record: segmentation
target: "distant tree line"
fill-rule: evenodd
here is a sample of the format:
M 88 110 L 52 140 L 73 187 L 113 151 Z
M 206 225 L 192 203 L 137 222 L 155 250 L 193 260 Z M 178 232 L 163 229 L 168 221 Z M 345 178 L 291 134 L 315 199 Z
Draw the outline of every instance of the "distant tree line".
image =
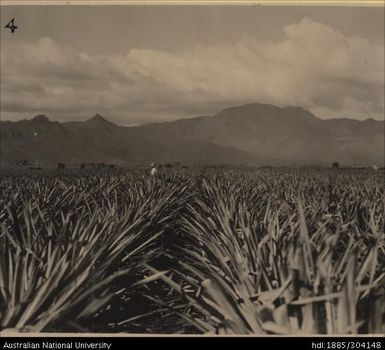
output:
M 114 164 L 100 163 L 81 163 L 80 165 L 80 169 L 84 169 L 88 168 L 93 169 L 103 169 L 107 168 L 111 169 L 115 169 L 115 165 Z
M 113 169 L 115 168 L 115 165 L 113 164 L 99 163 L 81 163 L 79 166 L 80 169 L 87 169 L 85 168 L 94 169 L 102 169 L 106 168 Z M 58 163 L 57 165 L 57 169 L 64 169 L 66 168 L 66 164 L 64 163 Z
M 167 169 L 176 168 L 188 169 L 189 167 L 187 165 L 183 165 L 179 162 L 174 162 L 172 163 L 158 164 L 156 167 L 160 169 L 165 168 Z

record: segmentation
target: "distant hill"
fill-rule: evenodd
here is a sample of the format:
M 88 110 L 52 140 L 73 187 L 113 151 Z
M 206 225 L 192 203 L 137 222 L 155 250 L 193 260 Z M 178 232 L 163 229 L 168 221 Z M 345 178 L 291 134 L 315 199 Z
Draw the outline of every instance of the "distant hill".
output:
M 51 121 L 44 115 L 39 115 L 31 119 L 15 122 L 1 121 L 1 167 L 12 167 L 20 160 L 26 159 L 30 163 L 37 163 L 52 167 L 58 163 L 77 164 L 85 162 L 101 162 L 127 166 L 134 165 L 147 165 L 151 162 L 164 163 L 178 162 L 193 165 L 329 165 L 335 161 L 345 165 L 361 164 L 366 166 L 374 164 L 382 166 L 384 162 L 384 121 L 341 119 L 322 120 L 300 107 L 288 107 L 282 108 L 264 104 L 250 104 L 226 109 L 213 116 L 206 116 L 161 123 L 152 123 L 134 127 L 125 127 L 114 124 L 99 115 L 82 122 L 68 122 L 62 123 Z
M 365 165 L 384 164 L 384 121 L 376 121 L 372 119 L 361 121 L 350 119 L 338 119 L 322 120 L 302 108 L 296 107 L 279 108 L 275 106 L 263 104 L 250 104 L 226 109 L 211 117 L 201 117 L 181 120 L 168 123 L 153 123 L 137 127 L 146 135 L 172 140 L 177 143 L 181 140 L 203 140 L 236 148 L 249 154 L 267 165 L 329 165 L 335 161 L 348 165 L 360 164 Z
M 1 121 L 1 144 L 0 151 L 2 168 L 13 167 L 19 160 L 27 160 L 29 164 L 39 163 L 44 166 L 54 166 L 58 163 L 75 164 L 94 162 L 98 163 L 102 162 L 124 166 L 147 165 L 151 162 L 164 163 L 171 163 L 178 162 L 191 165 L 234 164 L 256 164 L 256 159 L 247 153 L 231 147 L 218 145 L 209 141 L 202 140 L 198 141 L 182 140 L 176 143 L 166 139 L 162 140 L 144 134 L 136 128 L 118 126 L 99 116 L 83 122 L 75 122 L 61 123 L 49 121 L 45 116 L 38 116 L 32 119 L 15 122 Z

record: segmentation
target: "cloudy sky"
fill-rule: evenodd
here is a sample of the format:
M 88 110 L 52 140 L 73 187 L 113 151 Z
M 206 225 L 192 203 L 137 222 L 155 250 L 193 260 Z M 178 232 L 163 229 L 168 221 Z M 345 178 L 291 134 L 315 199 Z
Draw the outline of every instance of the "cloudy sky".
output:
M 1 118 L 12 120 L 27 118 L 42 113 L 55 120 L 82 120 L 98 113 L 119 124 L 130 125 L 144 122 L 170 120 L 192 116 L 212 114 L 229 106 L 254 102 L 302 106 L 322 118 L 347 117 L 361 119 L 371 118 L 384 119 L 384 8 L 238 6 L 6 6 L 1 8 Z M 13 35 L 3 26 L 13 17 L 19 28 Z

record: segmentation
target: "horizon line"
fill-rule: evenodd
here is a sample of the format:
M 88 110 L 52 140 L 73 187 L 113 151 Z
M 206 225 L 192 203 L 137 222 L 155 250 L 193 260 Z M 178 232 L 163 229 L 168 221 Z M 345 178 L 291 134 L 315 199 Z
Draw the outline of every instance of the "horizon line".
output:
M 129 127 L 133 127 L 142 125 L 153 124 L 159 124 L 176 122 L 176 121 L 193 119 L 205 117 L 213 117 L 218 114 L 226 110 L 233 108 L 237 108 L 249 106 L 254 105 L 269 106 L 274 107 L 280 109 L 293 108 L 297 108 L 312 114 L 315 118 L 326 121 L 329 120 L 342 120 L 340 119 L 362 122 L 368 121 L 372 121 L 385 122 L 385 114 L 383 114 L 383 118 L 379 119 L 372 117 L 368 117 L 364 119 L 360 119 L 349 117 L 341 116 L 337 116 L 329 118 L 321 118 L 309 110 L 298 105 L 293 105 L 279 106 L 269 103 L 255 102 L 251 102 L 238 105 L 229 106 L 219 111 L 214 114 L 210 114 L 192 115 L 184 117 L 179 117 L 174 119 L 155 121 L 139 122 L 128 124 L 119 124 L 111 121 L 109 117 L 105 117 L 105 114 L 98 112 L 83 119 L 68 120 L 64 121 L 59 119 L 52 119 L 46 115 L 50 115 L 44 112 L 39 112 L 35 114 L 28 118 L 23 118 L 16 120 L 7 119 L 2 116 L 0 111 L 0 122 L 6 122 L 6 121 L 14 123 L 22 121 L 30 121 L 39 116 L 44 116 L 51 122 L 67 123 L 72 122 L 85 122 L 90 120 L 97 116 L 100 116 L 108 122 L 118 126 Z

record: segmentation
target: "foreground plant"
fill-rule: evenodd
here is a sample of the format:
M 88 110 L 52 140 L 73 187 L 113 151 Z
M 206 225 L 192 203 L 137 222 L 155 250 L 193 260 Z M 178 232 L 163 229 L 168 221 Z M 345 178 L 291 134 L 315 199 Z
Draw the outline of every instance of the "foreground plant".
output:
M 154 244 L 167 226 L 167 218 L 175 211 L 176 194 L 183 192 L 183 186 L 160 186 L 149 180 L 142 180 L 141 192 L 133 186 L 127 190 L 126 184 L 114 178 L 104 182 L 110 186 L 102 188 L 100 179 L 90 179 L 84 184 L 82 179 L 66 179 L 67 183 L 57 180 L 49 182 L 50 190 L 47 189 L 46 179 L 36 180 L 30 188 L 22 187 L 26 191 L 31 191 L 30 196 L 20 191 L 3 197 L 1 216 L 0 300 L 1 328 L 16 331 L 31 331 L 35 332 L 66 329 L 84 331 L 95 328 L 102 318 L 101 314 L 110 308 L 112 299 L 129 293 L 133 286 L 141 277 L 141 264 L 151 258 L 157 245 Z M 10 188 L 4 185 L 4 191 Z M 95 186 L 89 186 L 93 181 Z
M 372 198 L 378 200 L 364 213 L 364 222 L 358 222 L 356 214 L 348 218 L 362 202 L 358 196 L 354 201 L 347 197 L 335 207 L 327 198 L 319 198 L 317 205 L 313 205 L 310 192 L 320 191 L 320 184 L 312 184 L 306 189 L 299 183 L 293 183 L 297 188 L 286 187 L 285 200 L 289 209 L 282 215 L 278 188 L 272 188 L 271 196 L 261 196 L 263 181 L 251 180 L 228 183 L 226 177 L 214 176 L 203 181 L 183 221 L 183 241 L 169 250 L 175 265 L 170 270 L 161 272 L 147 264 L 146 269 L 164 281 L 180 296 L 169 302 L 169 308 L 192 324 L 203 333 L 246 334 L 331 334 L 384 333 L 384 292 L 385 274 L 383 216 L 376 206 L 381 204 L 380 197 Z M 308 198 L 309 204 L 305 207 L 303 197 Z M 350 201 L 353 208 L 345 208 Z

